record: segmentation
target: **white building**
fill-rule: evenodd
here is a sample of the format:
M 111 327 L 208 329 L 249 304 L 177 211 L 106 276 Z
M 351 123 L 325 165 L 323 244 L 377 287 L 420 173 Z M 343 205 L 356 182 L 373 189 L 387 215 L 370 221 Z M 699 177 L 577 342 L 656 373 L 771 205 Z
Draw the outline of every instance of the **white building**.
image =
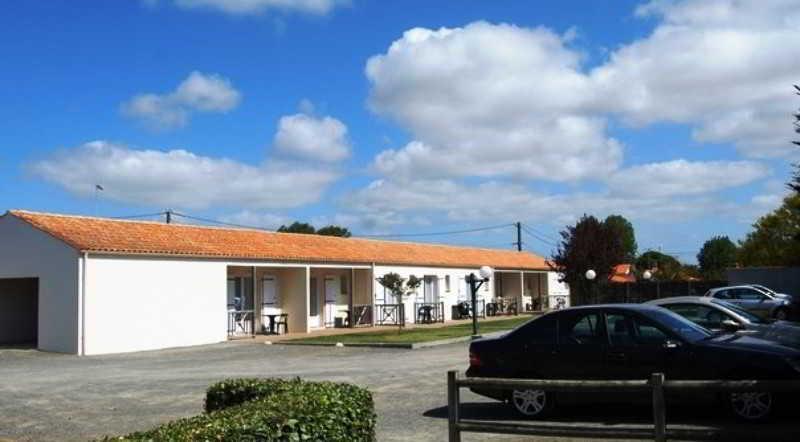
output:
M 307 333 L 327 327 L 369 326 L 422 319 L 449 320 L 458 312 L 456 304 L 469 298 L 465 277 L 485 264 L 495 269 L 494 279 L 479 290 L 483 302 L 541 308 L 569 301 L 569 292 L 541 257 L 525 252 L 499 250 L 221 228 L 11 211 L 0 217 L 0 345 L 34 341 L 40 350 L 91 355 L 157 349 L 221 342 L 237 334 L 265 331 L 271 319 L 284 313 L 289 332 Z M 403 310 L 375 279 L 392 272 L 424 279 L 421 288 L 403 300 Z M 427 307 L 430 317 L 420 316 Z

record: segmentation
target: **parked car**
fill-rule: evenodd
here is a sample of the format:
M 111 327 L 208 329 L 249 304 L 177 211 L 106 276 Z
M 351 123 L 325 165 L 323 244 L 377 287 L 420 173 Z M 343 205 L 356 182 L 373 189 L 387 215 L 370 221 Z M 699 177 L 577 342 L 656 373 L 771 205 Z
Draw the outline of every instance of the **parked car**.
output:
M 800 379 L 800 350 L 751 336 L 726 333 L 714 333 L 664 308 L 643 304 L 615 304 L 577 307 L 549 313 L 528 322 L 500 337 L 473 341 L 470 346 L 468 377 L 532 378 L 541 379 L 648 379 L 652 373 L 664 373 L 667 379 L 679 380 L 748 379 Z M 567 394 L 533 389 L 502 390 L 475 388 L 476 393 L 510 403 L 518 413 L 530 417 L 539 417 L 552 410 L 557 401 L 588 400 L 596 401 L 619 400 L 630 402 L 634 400 L 648 400 L 649 395 L 607 394 L 599 396 L 586 393 Z M 768 392 L 709 394 L 707 399 L 723 399 L 738 417 L 749 420 L 759 420 L 768 417 L 778 397 Z M 690 400 L 697 401 L 701 397 L 693 392 Z M 670 393 L 670 401 L 681 398 Z
M 714 288 L 708 290 L 704 296 L 711 297 L 729 302 L 735 304 L 743 309 L 764 317 L 773 318 L 781 320 L 785 320 L 797 317 L 798 306 L 794 299 L 789 295 L 769 293 L 752 285 L 741 285 L 739 286 L 734 286 Z
M 649 301 L 645 304 L 656 305 L 668 309 L 701 326 L 714 332 L 730 332 L 749 333 L 760 338 L 777 342 L 781 344 L 800 348 L 800 323 L 767 319 L 758 316 L 743 309 L 732 303 L 711 297 L 684 296 L 680 297 L 665 298 Z

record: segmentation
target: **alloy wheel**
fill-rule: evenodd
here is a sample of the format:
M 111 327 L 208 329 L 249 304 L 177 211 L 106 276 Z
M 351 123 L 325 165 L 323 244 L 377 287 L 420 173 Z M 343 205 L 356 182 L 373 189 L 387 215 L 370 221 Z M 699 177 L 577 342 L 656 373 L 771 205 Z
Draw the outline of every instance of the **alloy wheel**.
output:
M 764 418 L 770 413 L 772 406 L 772 394 L 765 392 L 747 392 L 745 393 L 732 393 L 730 396 L 730 403 L 733 411 L 738 417 L 749 420 L 759 420 Z
M 513 390 L 511 401 L 517 411 L 523 415 L 531 417 L 540 415 L 545 409 L 547 405 L 547 395 L 545 391 L 541 390 Z

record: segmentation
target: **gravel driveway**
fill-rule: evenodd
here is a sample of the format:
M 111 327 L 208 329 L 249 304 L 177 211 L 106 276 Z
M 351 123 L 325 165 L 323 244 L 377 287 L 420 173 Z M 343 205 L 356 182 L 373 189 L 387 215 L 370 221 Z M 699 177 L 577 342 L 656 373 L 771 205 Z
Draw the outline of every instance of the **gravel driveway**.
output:
M 254 376 L 279 376 L 352 382 L 369 388 L 374 394 L 379 418 L 378 435 L 380 441 L 443 441 L 447 433 L 445 375 L 448 369 L 465 369 L 467 354 L 465 343 L 417 350 L 315 347 L 266 345 L 249 342 L 231 342 L 210 346 L 109 356 L 80 357 L 23 350 L 0 350 L 0 440 L 84 440 L 106 434 L 122 434 L 135 430 L 146 429 L 164 421 L 201 413 L 205 387 L 225 377 Z M 600 423 L 618 420 L 620 415 L 634 415 L 633 420 L 643 423 L 649 422 L 649 411 L 637 409 L 617 410 L 605 408 L 565 410 L 565 416 L 572 420 L 588 420 Z M 489 415 L 501 420 L 512 419 L 506 407 L 463 391 L 464 415 Z M 493 440 L 520 440 L 520 437 L 464 435 L 464 441 Z M 783 424 L 790 433 L 797 428 L 790 420 Z M 695 412 L 684 412 L 689 419 L 697 419 Z M 720 417 L 725 426 L 735 425 Z

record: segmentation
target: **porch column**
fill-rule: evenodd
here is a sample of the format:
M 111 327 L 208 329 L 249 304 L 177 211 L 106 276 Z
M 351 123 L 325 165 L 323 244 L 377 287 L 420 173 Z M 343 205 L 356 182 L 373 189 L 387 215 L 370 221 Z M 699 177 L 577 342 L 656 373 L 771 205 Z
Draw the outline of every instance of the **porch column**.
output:
M 254 318 L 253 319 L 254 329 L 254 333 L 257 333 L 261 331 L 262 312 L 261 307 L 262 303 L 260 299 L 260 295 L 258 291 L 257 273 L 257 269 L 254 265 L 251 268 L 252 283 L 253 303 Z
M 310 316 L 310 289 L 311 273 L 310 266 L 305 266 L 304 273 L 304 286 L 303 288 L 304 298 L 305 324 L 305 333 L 310 333 L 311 330 L 309 318 Z M 324 315 L 324 312 L 320 312 L 321 315 Z
M 375 265 L 373 262 L 370 269 L 369 288 L 369 293 L 371 300 L 370 302 L 371 306 L 371 311 L 370 320 L 371 326 L 375 326 L 376 310 L 376 299 L 375 286 L 376 282 L 375 277 Z
M 517 308 L 517 312 L 525 312 L 524 297 L 524 292 L 525 288 L 524 277 L 525 275 L 523 271 L 520 271 L 520 288 L 518 297 Z
M 355 276 L 355 269 L 351 267 L 350 271 L 349 286 L 349 299 L 348 312 L 349 310 L 348 326 L 353 329 L 354 325 L 354 320 L 355 318 L 353 306 L 354 308 L 354 294 L 355 282 L 354 284 Z

